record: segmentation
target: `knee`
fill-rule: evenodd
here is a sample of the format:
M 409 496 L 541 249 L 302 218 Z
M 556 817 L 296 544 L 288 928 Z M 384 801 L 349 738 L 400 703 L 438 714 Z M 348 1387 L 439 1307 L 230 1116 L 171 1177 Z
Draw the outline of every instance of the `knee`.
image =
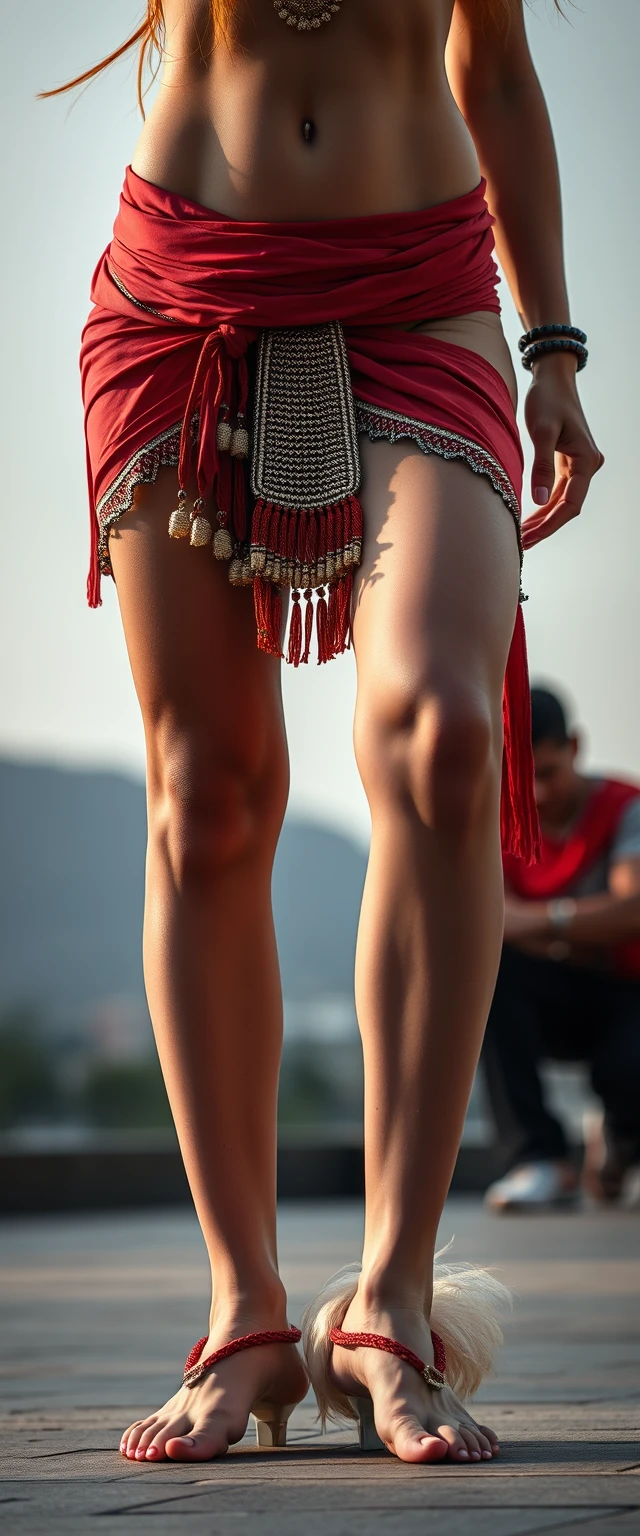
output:
M 426 828 L 456 840 L 465 840 L 484 820 L 493 802 L 499 777 L 501 738 L 494 726 L 490 701 L 482 691 L 454 685 L 447 687 L 416 690 L 411 697 L 385 698 L 381 690 L 374 708 L 360 713 L 356 720 L 356 749 L 364 785 L 371 801 L 389 798 L 407 808 Z
M 288 763 L 284 742 L 281 751 L 273 742 L 269 751 L 260 751 L 251 737 L 237 739 L 224 747 L 208 738 L 203 740 L 195 733 L 165 726 L 152 744 L 149 754 L 149 838 L 168 863 L 177 889 L 214 881 L 239 862 L 262 860 L 270 867 L 285 811 L 288 788 Z

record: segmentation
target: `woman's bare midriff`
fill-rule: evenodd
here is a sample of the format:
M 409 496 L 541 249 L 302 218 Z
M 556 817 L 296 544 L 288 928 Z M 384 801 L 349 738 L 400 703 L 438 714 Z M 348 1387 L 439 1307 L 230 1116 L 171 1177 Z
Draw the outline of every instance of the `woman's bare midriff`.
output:
M 445 53 L 454 0 L 343 0 L 342 10 L 318 30 L 301 34 L 283 24 L 270 0 L 237 0 L 232 45 L 212 46 L 209 0 L 165 0 L 166 54 L 161 80 L 132 159 L 133 170 L 145 179 L 232 218 L 261 221 L 326 219 L 418 210 L 463 195 L 479 184 L 480 169 L 473 141 L 451 93 L 445 69 Z M 453 319 L 433 320 L 415 329 L 480 353 L 499 371 L 515 400 L 515 376 L 498 315 L 477 313 Z

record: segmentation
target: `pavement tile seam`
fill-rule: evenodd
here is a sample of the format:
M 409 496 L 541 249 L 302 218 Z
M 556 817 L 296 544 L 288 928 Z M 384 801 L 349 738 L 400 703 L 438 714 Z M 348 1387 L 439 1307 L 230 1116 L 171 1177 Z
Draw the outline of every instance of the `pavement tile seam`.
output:
M 457 1201 L 447 1208 L 444 1237 L 457 1230 L 456 1255 L 496 1267 L 521 1293 L 500 1360 L 499 1375 L 478 1398 L 482 1413 L 498 1429 L 506 1455 L 483 1468 L 406 1467 L 387 1456 L 360 1458 L 351 1432 L 338 1430 L 324 1439 L 314 1430 L 311 1403 L 298 1412 L 288 1451 L 270 1456 L 243 1442 L 221 1463 L 147 1468 L 121 1461 L 116 1450 L 122 1425 L 146 1414 L 155 1394 L 174 1387 L 171 1362 L 180 1355 L 184 1333 L 204 1303 L 206 1283 L 201 1240 L 188 1212 L 14 1224 L 10 1229 L 12 1270 L 0 1314 L 23 1380 L 13 1373 L 13 1411 L 2 1416 L 4 1445 L 14 1447 L 0 1502 L 23 1536 L 45 1531 L 83 1536 L 95 1520 L 103 1536 L 127 1536 L 148 1519 L 159 1536 L 183 1529 L 229 1536 L 247 1524 L 257 1536 L 428 1536 L 445 1528 L 448 1536 L 467 1536 L 475 1514 L 479 1536 L 535 1536 L 536 1532 L 609 1536 L 613 1529 L 638 1533 L 639 1430 L 637 1423 L 639 1342 L 631 1302 L 638 1284 L 637 1224 L 610 1212 L 563 1221 L 492 1223 L 478 1203 Z M 301 1303 L 327 1272 L 352 1256 L 363 1213 L 354 1205 L 282 1212 L 284 1268 Z M 135 1290 L 144 1276 L 151 1278 L 155 1306 L 140 1308 Z M 189 1275 L 176 1302 L 175 1280 L 185 1256 Z M 121 1406 L 134 1392 L 147 1401 L 140 1411 Z M 117 1325 L 123 1295 L 128 1297 L 124 1330 Z

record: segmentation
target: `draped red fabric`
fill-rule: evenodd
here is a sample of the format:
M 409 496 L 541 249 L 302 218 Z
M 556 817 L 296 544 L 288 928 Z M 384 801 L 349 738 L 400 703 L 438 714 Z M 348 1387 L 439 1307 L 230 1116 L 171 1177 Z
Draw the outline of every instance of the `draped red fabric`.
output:
M 522 452 L 509 391 L 498 372 L 474 352 L 400 328 L 480 309 L 499 313 L 491 218 L 485 200 L 485 183 L 451 202 L 421 211 L 341 219 L 268 223 L 235 221 L 145 181 L 128 169 L 112 241 L 98 263 L 90 292 L 94 304 L 83 333 L 81 359 L 92 527 L 89 601 L 99 603 L 98 536 L 113 486 L 148 444 L 181 425 L 180 482 L 195 466 L 200 496 L 220 494 L 222 470 L 216 448 L 215 421 L 223 399 L 234 388 L 241 404 L 246 392 L 245 350 L 263 328 L 341 322 L 344 327 L 360 429 L 376 436 L 414 437 L 428 451 L 462 458 L 489 477 L 517 519 L 522 481 Z M 502 825 L 504 844 L 526 859 L 534 856 L 537 822 L 534 800 L 524 628 L 519 609 L 505 688 L 505 732 L 509 761 L 505 765 Z M 191 411 L 199 414 L 198 441 L 190 443 Z M 105 546 L 102 570 L 109 569 Z
M 577 821 L 566 836 L 557 838 L 541 833 L 539 861 L 529 866 L 505 853 L 503 860 L 506 883 L 513 894 L 523 900 L 546 901 L 567 893 L 611 848 L 621 819 L 628 806 L 640 797 L 640 787 L 620 781 L 608 779 L 594 789 Z M 617 945 L 614 955 L 615 967 L 625 974 L 640 977 L 640 942 Z
M 247 223 L 231 220 L 145 181 L 128 168 L 112 239 L 93 276 L 91 296 L 95 306 L 83 331 L 81 365 L 91 469 L 90 497 L 94 508 L 131 456 L 151 439 L 183 418 L 203 344 L 212 335 L 219 359 L 239 357 L 262 327 L 314 324 L 337 319 L 346 327 L 354 394 L 364 400 L 470 436 L 500 461 L 518 498 L 522 475 L 521 449 L 508 390 L 500 376 L 477 354 L 396 328 L 475 310 L 499 311 L 491 218 L 484 198 L 485 182 L 465 196 L 420 212 L 310 222 Z M 212 436 L 201 432 L 202 471 L 211 474 Z M 144 307 L 135 306 L 114 282 L 113 277 Z
M 594 789 L 577 821 L 566 836 L 557 838 L 541 833 L 539 861 L 533 866 L 527 867 L 505 855 L 504 859 L 505 877 L 514 895 L 526 900 L 545 901 L 561 895 L 576 882 L 580 880 L 607 851 L 613 842 L 618 825 L 625 810 L 640 794 L 640 787 L 608 778 Z

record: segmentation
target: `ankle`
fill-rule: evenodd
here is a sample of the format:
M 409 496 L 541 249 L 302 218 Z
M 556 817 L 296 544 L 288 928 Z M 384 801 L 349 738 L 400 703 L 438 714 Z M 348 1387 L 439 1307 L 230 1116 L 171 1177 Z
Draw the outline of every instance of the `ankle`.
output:
M 214 1281 L 210 1318 L 210 1334 L 222 1332 L 241 1333 L 269 1329 L 280 1330 L 287 1326 L 287 1298 L 285 1288 L 277 1274 L 271 1273 L 262 1277 L 252 1277 L 221 1284 L 218 1276 Z
M 432 1299 L 432 1278 L 430 1273 L 427 1281 L 422 1277 L 399 1274 L 393 1266 L 383 1267 L 377 1266 L 362 1272 L 357 1291 L 357 1304 L 368 1316 L 398 1311 L 414 1313 L 428 1318 Z

